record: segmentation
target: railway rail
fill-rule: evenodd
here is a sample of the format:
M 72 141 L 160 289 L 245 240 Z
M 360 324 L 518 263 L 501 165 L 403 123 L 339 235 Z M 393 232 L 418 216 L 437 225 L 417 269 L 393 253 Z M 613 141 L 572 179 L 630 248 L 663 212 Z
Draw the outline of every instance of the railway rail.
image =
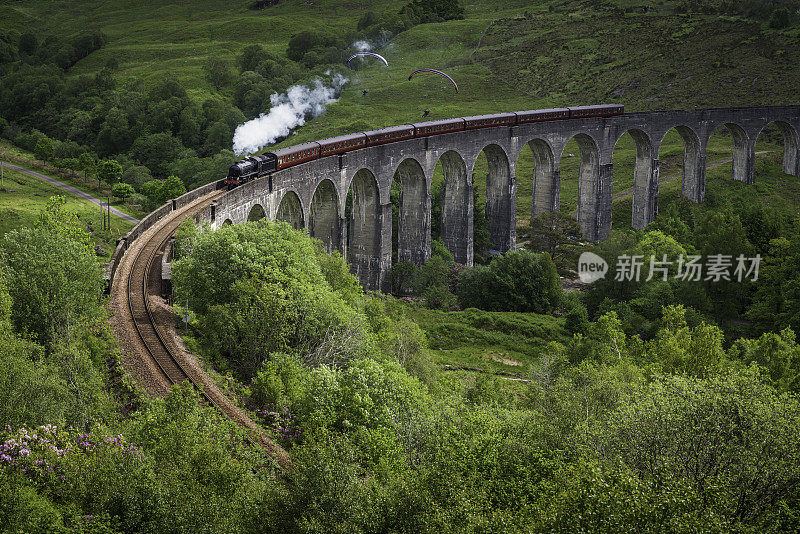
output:
M 153 287 L 160 287 L 161 280 L 153 266 L 164 250 L 166 244 L 176 231 L 181 223 L 206 207 L 223 192 L 205 197 L 180 213 L 167 217 L 151 236 L 142 236 L 143 245 L 132 251 L 134 255 L 130 265 L 130 271 L 125 281 L 124 295 L 127 301 L 127 310 L 133 323 L 136 335 L 145 349 L 144 353 L 138 354 L 138 358 L 151 358 L 171 386 L 188 380 L 199 392 L 204 401 L 213 406 L 244 429 L 244 434 L 251 444 L 265 449 L 281 468 L 286 468 L 291 464 L 285 451 L 258 431 L 254 423 L 227 402 L 219 402 L 219 397 L 224 395 L 218 391 L 214 392 L 211 387 L 200 380 L 184 366 L 174 352 L 154 315 L 150 300 L 151 295 L 159 291 L 153 291 Z
M 186 217 L 174 217 L 159 229 L 157 233 L 144 244 L 135 255 L 127 281 L 126 290 L 129 310 L 137 333 L 148 353 L 153 359 L 170 384 L 179 384 L 188 379 L 207 401 L 216 405 L 206 392 L 202 384 L 198 383 L 184 368 L 172 351 L 158 328 L 150 306 L 149 291 L 152 282 L 161 282 L 153 279 L 152 263 L 163 252 L 164 246 Z M 210 200 L 198 204 L 195 212 L 210 204 Z

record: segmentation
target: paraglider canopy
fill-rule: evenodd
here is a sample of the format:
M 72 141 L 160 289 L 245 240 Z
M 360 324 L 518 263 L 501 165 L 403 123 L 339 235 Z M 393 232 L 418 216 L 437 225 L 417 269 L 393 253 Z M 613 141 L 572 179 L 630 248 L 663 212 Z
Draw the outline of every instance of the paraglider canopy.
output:
M 411 73 L 408 80 L 411 80 L 416 74 L 421 73 L 430 73 L 439 75 L 444 77 L 450 81 L 458 94 L 458 86 L 454 79 L 445 73 L 441 71 L 433 69 L 429 69 L 419 69 Z
M 357 52 L 349 57 L 346 63 L 349 64 L 355 58 L 361 56 L 369 56 L 374 57 L 378 59 L 384 63 L 388 68 L 388 63 L 386 59 L 380 55 L 370 52 Z

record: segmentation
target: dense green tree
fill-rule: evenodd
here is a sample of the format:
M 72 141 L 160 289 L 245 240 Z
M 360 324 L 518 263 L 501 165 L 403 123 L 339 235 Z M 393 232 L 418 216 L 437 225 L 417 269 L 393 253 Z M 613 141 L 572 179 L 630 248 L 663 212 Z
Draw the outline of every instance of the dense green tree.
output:
M 298 352 L 306 362 L 315 365 L 326 363 L 337 365 L 354 357 L 362 357 L 373 350 L 373 342 L 362 314 L 346 301 L 354 282 L 329 284 L 326 278 L 350 277 L 341 257 L 331 260 L 340 263 L 339 269 L 328 265 L 324 274 L 319 262 L 317 247 L 304 233 L 293 230 L 285 223 L 260 222 L 227 226 L 216 231 L 194 230 L 189 225 L 179 234 L 177 247 L 180 257 L 173 263 L 173 281 L 178 299 L 188 299 L 190 309 L 198 313 L 208 347 L 215 356 L 231 363 L 244 375 L 251 377 L 271 352 Z M 266 319 L 271 328 L 260 326 Z
M 126 198 L 128 198 L 135 193 L 134 187 L 126 183 L 120 182 L 113 185 L 112 189 L 112 193 L 115 197 L 120 198 L 124 202 Z
M 106 160 L 99 162 L 97 169 L 98 179 L 110 185 L 116 184 L 122 175 L 122 166 L 115 160 Z
M 81 171 L 88 177 L 92 176 L 97 170 L 97 158 L 95 154 L 90 152 L 85 152 L 79 155 L 78 160 Z
M 756 363 L 764 369 L 772 385 L 777 389 L 783 391 L 800 389 L 800 348 L 796 341 L 794 331 L 790 328 L 786 328 L 779 333 L 768 332 L 757 339 L 747 339 L 741 338 L 735 341 L 729 352 L 731 359 L 737 359 L 747 364 Z
M 168 200 L 177 198 L 186 193 L 186 188 L 183 182 L 177 176 L 171 175 L 161 184 L 160 197 L 160 201 L 165 202 Z
M 32 55 L 35 51 L 38 46 L 38 40 L 35 34 L 31 32 L 25 32 L 20 36 L 18 45 L 20 52 L 28 55 Z
M 199 147 L 201 143 L 201 136 L 205 122 L 205 117 L 201 108 L 197 104 L 192 104 L 182 109 L 178 121 L 178 135 L 184 145 L 192 147 Z
M 632 403 L 622 406 L 599 430 L 597 449 L 611 463 L 622 462 L 642 478 L 655 482 L 679 484 L 683 481 L 700 499 L 703 508 L 697 510 L 701 515 L 708 511 L 734 522 L 755 520 L 769 508 L 796 491 L 800 451 L 796 437 L 800 429 L 800 407 L 796 397 L 777 394 L 771 387 L 764 385 L 755 373 L 741 373 L 706 380 L 666 376 L 642 387 Z
M 144 183 L 152 179 L 149 169 L 147 167 L 141 166 L 131 165 L 124 170 L 122 177 L 122 181 L 130 184 L 135 187 L 139 187 Z
M 102 292 L 101 274 L 93 256 L 89 254 L 87 247 L 70 239 L 60 232 L 41 227 L 36 229 L 24 228 L 7 233 L 0 243 L 0 264 L 5 272 L 14 306 L 12 310 L 12 321 L 16 330 L 41 343 L 46 344 L 70 338 L 71 332 L 79 322 L 87 318 L 96 317 L 100 312 L 99 303 Z
M 272 59 L 272 55 L 265 51 L 261 45 L 257 44 L 253 44 L 245 47 L 236 59 L 241 72 L 251 71 L 255 71 L 258 65 L 262 62 L 266 60 Z
M 131 155 L 137 162 L 145 166 L 149 169 L 156 175 L 166 176 L 170 166 L 178 157 L 183 152 L 184 148 L 180 141 L 174 137 L 169 133 L 162 132 L 155 134 L 140 136 L 134 142 L 131 148 Z
M 789 238 L 783 237 L 771 241 L 769 253 L 764 259 L 761 266 L 755 294 L 752 303 L 747 311 L 747 317 L 755 323 L 757 329 L 762 332 L 790 327 L 795 331 L 800 331 L 800 261 L 800 238 L 796 233 Z
M 53 140 L 48 138 L 44 138 L 39 140 L 34 148 L 34 153 L 38 159 L 43 161 L 47 161 L 51 160 L 54 154 L 55 150 L 55 146 Z
M 576 220 L 570 213 L 562 211 L 554 211 L 539 215 L 531 221 L 530 248 L 537 251 L 548 252 L 555 263 L 560 266 L 562 260 L 568 252 L 570 245 L 574 245 L 581 235 L 580 228 Z
M 95 146 L 99 154 L 107 156 L 113 154 L 121 153 L 128 150 L 133 140 L 133 133 L 131 130 L 127 114 L 122 110 L 116 107 L 112 107 L 108 112 L 105 120 L 102 125 L 95 141 Z
M 222 59 L 210 55 L 203 66 L 207 79 L 214 88 L 218 90 L 232 83 L 234 76 L 230 63 Z M 252 61 L 248 58 L 246 62 L 249 65 Z M 242 69 L 245 70 L 255 70 L 253 69 Z
M 546 313 L 554 308 L 560 303 L 562 296 L 561 282 L 554 265 L 548 254 L 537 254 L 521 250 L 509 252 L 501 256 L 496 257 L 488 267 L 480 268 L 473 268 L 472 273 L 463 273 L 457 289 L 460 304 L 464 307 L 472 307 L 500 311 L 525 311 L 539 313 Z
M 328 33 L 309 30 L 306 30 L 292 36 L 289 41 L 287 52 L 287 57 L 295 61 L 301 61 L 307 53 L 316 48 L 324 48 L 336 44 L 336 38 Z

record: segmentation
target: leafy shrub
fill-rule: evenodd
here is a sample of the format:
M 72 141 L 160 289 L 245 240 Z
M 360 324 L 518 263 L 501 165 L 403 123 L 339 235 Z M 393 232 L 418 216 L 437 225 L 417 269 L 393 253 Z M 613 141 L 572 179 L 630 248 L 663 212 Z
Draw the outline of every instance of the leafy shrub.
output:
M 318 32 L 309 30 L 305 30 L 293 36 L 289 41 L 287 52 L 287 56 L 294 61 L 301 61 L 307 53 L 315 49 L 323 49 L 336 44 L 337 39 L 333 36 L 324 32 Z
M 445 284 L 436 284 L 428 287 L 422 294 L 423 297 L 427 306 L 432 309 L 440 309 L 448 311 L 457 309 L 457 304 L 458 302 L 456 297 Z
M 325 259 L 325 273 L 320 264 L 317 244 L 303 232 L 294 230 L 286 223 L 262 222 L 225 226 L 216 231 L 182 232 L 176 241 L 182 256 L 173 262 L 173 282 L 180 299 L 188 298 L 190 307 L 200 315 L 199 322 L 205 335 L 204 344 L 212 354 L 234 364 L 246 376 L 252 376 L 271 352 L 300 353 L 308 365 L 330 364 L 339 365 L 352 358 L 362 357 L 373 351 L 374 345 L 363 314 L 351 304 L 357 301 L 360 291 L 340 259 Z M 334 282 L 335 288 L 326 280 L 326 274 Z
M 69 236 L 71 228 L 65 228 L 63 233 L 44 226 L 37 228 L 23 228 L 7 233 L 0 242 L 0 267 L 4 270 L 10 295 L 14 303 L 11 318 L 16 330 L 30 336 L 39 342 L 45 344 L 69 338 L 70 330 L 82 321 L 99 316 L 100 308 L 99 303 L 103 288 L 100 271 L 86 243 L 73 241 Z
M 434 22 L 442 22 L 447 20 L 460 19 L 464 19 L 464 8 L 459 4 L 458 0 L 414 0 L 403 7 L 400 11 L 401 14 L 407 14 L 415 24 Z
M 522 311 L 540 313 L 546 313 L 558 306 L 562 297 L 561 282 L 554 265 L 548 254 L 539 255 L 526 251 L 512 251 L 494 259 L 488 267 L 476 267 L 462 274 L 460 283 L 456 289 L 461 306 L 465 308 L 470 307 L 498 311 Z
M 304 395 L 309 378 L 309 371 L 296 356 L 280 353 L 273 353 L 263 364 L 261 369 L 255 375 L 250 386 L 251 400 L 261 406 L 271 405 L 278 408 L 287 408 L 297 404 Z
M 571 309 L 567 314 L 566 317 L 565 327 L 567 331 L 573 334 L 585 334 L 589 328 L 588 313 L 584 305 L 578 304 Z

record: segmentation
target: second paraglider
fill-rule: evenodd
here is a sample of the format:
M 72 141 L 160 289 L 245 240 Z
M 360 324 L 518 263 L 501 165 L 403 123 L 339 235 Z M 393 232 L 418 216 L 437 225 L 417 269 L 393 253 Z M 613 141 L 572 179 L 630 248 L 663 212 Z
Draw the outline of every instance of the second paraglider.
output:
M 458 86 L 454 79 L 445 73 L 441 71 L 433 69 L 429 69 L 425 68 L 426 69 L 420 69 L 416 70 L 410 74 L 408 79 L 409 81 L 415 76 L 420 73 L 429 73 L 436 74 L 443 77 L 447 79 L 451 82 L 455 89 L 458 94 Z
M 352 60 L 358 57 L 368 56 L 376 58 L 383 62 L 385 66 L 389 66 L 387 61 L 385 58 L 378 54 L 370 52 L 357 52 L 350 56 L 346 62 L 348 66 Z

